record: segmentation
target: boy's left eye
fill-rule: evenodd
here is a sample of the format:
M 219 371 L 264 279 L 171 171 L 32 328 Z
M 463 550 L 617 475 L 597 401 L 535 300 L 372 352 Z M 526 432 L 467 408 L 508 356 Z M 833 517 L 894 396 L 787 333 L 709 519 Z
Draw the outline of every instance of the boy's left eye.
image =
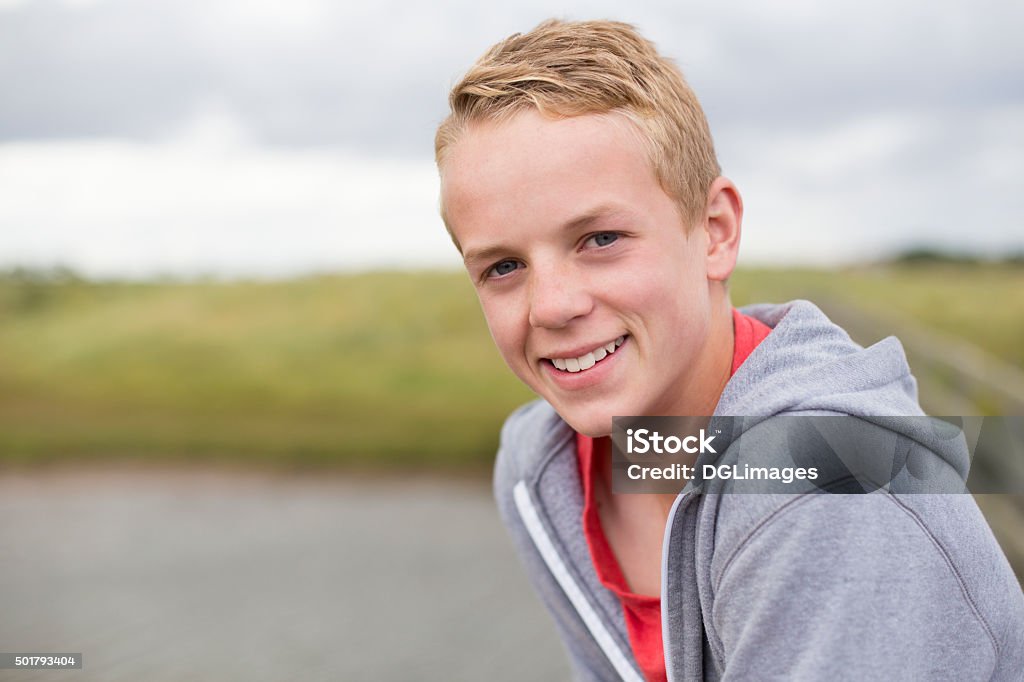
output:
M 614 242 L 619 238 L 619 234 L 615 232 L 602 232 L 590 236 L 586 241 L 586 243 L 592 243 L 594 246 L 601 247 L 607 246 Z

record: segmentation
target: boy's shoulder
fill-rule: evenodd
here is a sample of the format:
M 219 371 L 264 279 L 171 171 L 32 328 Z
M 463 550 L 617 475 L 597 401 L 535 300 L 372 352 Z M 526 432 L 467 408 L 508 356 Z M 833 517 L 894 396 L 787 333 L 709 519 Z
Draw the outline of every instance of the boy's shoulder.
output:
M 575 434 L 548 403 L 541 398 L 518 407 L 507 417 L 502 427 L 495 469 L 495 487 L 509 488 L 517 482 L 535 475 L 544 460 L 555 452 L 571 443 Z
M 794 652 L 799 652 L 802 669 L 824 672 L 849 663 L 848 669 L 882 671 L 897 663 L 905 670 L 947 670 L 952 677 L 984 670 L 1003 680 L 1024 661 L 1024 598 L 1010 568 L 970 495 L 903 495 L 891 494 L 774 496 L 738 494 L 707 500 L 698 525 L 705 530 L 712 523 L 714 548 L 698 549 L 698 579 L 716 617 L 707 637 L 719 663 L 734 672 L 755 674 L 758 669 L 792 669 Z M 750 629 L 749 622 L 785 622 L 786 627 Z M 858 659 L 864 649 L 876 652 L 876 662 Z M 801 647 L 809 638 L 820 643 L 821 647 Z M 948 642 L 959 641 L 965 646 L 951 651 Z M 910 636 L 916 637 L 913 648 L 906 645 Z
M 728 382 L 719 400 L 716 415 L 768 416 L 795 411 L 861 415 L 880 414 L 903 415 L 922 414 L 918 403 L 916 381 L 912 375 L 901 343 L 894 336 L 887 337 L 866 348 L 854 342 L 845 330 L 833 322 L 817 305 L 805 300 L 796 300 L 781 304 L 759 304 L 741 307 L 740 311 L 766 324 L 772 331 L 753 351 Z

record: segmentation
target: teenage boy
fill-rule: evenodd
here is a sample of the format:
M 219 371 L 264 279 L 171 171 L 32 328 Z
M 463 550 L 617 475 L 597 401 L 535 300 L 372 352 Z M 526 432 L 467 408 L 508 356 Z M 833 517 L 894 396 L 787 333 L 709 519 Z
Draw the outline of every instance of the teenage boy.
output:
M 891 416 L 922 415 L 901 347 L 893 337 L 864 350 L 807 301 L 732 309 L 726 285 L 737 259 L 743 206 L 735 185 L 721 175 L 703 111 L 679 71 L 631 27 L 617 22 L 548 22 L 493 46 L 451 91 L 451 112 L 435 137 L 444 219 L 476 289 L 494 340 L 511 370 L 543 399 L 514 412 L 503 429 L 494 482 L 499 506 L 535 587 L 554 617 L 580 680 L 789 679 L 1021 679 L 1024 674 L 1024 595 L 970 495 L 835 495 L 613 494 L 610 437 L 613 416 L 674 415 L 854 415 L 937 451 L 944 448 Z M 949 465 L 963 471 L 962 453 L 946 449 Z

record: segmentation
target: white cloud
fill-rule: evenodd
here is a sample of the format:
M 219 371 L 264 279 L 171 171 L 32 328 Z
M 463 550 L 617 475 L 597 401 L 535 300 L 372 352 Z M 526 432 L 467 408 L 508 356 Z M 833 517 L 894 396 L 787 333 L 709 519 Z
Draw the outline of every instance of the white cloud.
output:
M 1020 190 L 1020 178 L 1024 177 L 1024 107 L 1012 106 L 990 111 L 936 113 L 930 116 L 903 114 L 855 119 L 824 130 L 768 136 L 753 128 L 726 130 L 720 138 L 728 141 L 721 153 L 726 172 L 739 186 L 747 207 L 743 252 L 748 262 L 831 263 L 878 257 L 909 246 L 927 245 L 994 255 L 1021 249 L 1024 244 L 1024 194 Z
M 92 140 L 0 144 L 0 225 L 0 262 L 7 264 L 66 264 L 92 275 L 136 277 L 156 273 L 273 276 L 320 270 L 389 266 L 459 266 L 459 261 L 436 211 L 438 183 L 432 162 L 372 159 L 337 151 L 294 151 L 266 149 L 228 142 L 205 146 L 197 142 L 210 132 L 199 125 L 200 134 L 182 140 L 151 144 L 113 140 Z

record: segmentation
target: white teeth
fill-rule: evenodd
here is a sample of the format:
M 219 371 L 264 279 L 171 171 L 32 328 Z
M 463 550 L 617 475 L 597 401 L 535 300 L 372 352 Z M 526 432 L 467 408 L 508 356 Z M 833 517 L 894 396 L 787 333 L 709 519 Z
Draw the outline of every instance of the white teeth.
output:
M 613 353 L 624 343 L 626 336 L 624 335 L 584 355 L 577 358 L 552 358 L 551 362 L 557 369 L 570 372 L 575 373 L 589 369 L 609 355 Z

